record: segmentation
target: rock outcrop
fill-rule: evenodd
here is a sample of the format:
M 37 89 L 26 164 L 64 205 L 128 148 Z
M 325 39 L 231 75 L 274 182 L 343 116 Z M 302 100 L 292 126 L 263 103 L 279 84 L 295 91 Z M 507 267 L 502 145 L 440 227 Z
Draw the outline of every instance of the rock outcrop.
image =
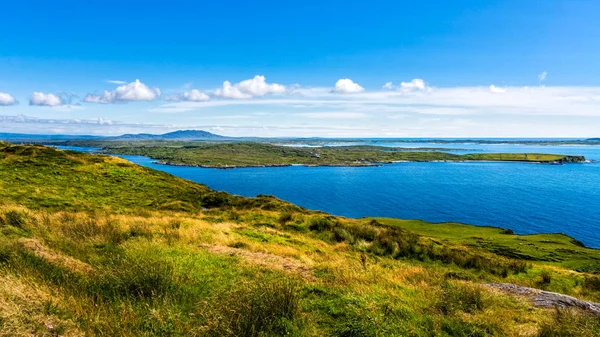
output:
M 530 298 L 535 306 L 549 308 L 577 308 L 598 316 L 600 316 L 600 304 L 586 301 L 562 294 L 511 284 L 497 283 L 486 283 L 485 286 L 497 289 L 509 294 L 523 296 Z

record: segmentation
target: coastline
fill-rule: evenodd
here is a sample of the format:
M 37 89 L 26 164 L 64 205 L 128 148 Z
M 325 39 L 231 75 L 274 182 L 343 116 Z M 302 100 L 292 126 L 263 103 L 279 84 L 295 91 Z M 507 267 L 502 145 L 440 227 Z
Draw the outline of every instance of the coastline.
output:
M 154 160 L 154 164 L 171 166 L 194 167 L 202 168 L 223 169 L 250 168 L 288 167 L 294 166 L 311 167 L 375 167 L 385 165 L 404 163 L 518 163 L 535 164 L 558 165 L 581 163 L 587 163 L 592 162 L 581 156 L 566 156 L 559 160 L 553 161 L 499 160 L 405 160 L 378 162 L 371 162 L 328 164 L 304 164 L 300 163 L 288 164 L 266 164 L 244 165 L 223 165 L 189 164 L 163 161 L 155 158 L 147 157 Z

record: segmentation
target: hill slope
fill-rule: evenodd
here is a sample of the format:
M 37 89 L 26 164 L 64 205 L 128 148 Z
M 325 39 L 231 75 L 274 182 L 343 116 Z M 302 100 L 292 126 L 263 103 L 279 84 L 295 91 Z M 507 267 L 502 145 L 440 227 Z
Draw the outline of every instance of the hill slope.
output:
M 517 284 L 554 291 L 593 301 L 600 301 L 600 278 L 592 274 L 600 260 L 600 251 L 580 247 L 562 235 L 518 236 L 497 229 L 447 224 L 433 225 L 417 221 L 386 219 L 346 219 L 303 209 L 271 197 L 243 198 L 213 191 L 203 186 L 115 158 L 64 151 L 38 146 L 15 146 L 0 142 L 0 335 L 71 336 L 89 335 L 124 336 L 480 336 L 546 336 L 555 335 L 596 336 L 600 331 L 599 319 L 583 312 L 562 309 L 557 317 L 554 310 L 538 308 L 524 298 L 511 296 L 485 286 L 485 282 Z M 566 267 L 589 271 L 580 273 Z
M 173 132 L 162 134 L 127 134 L 115 137 L 108 137 L 108 139 L 113 140 L 128 140 L 132 141 L 141 140 L 178 140 L 183 141 L 206 140 L 222 140 L 230 138 L 228 137 L 222 136 L 205 131 L 201 130 L 179 130 Z

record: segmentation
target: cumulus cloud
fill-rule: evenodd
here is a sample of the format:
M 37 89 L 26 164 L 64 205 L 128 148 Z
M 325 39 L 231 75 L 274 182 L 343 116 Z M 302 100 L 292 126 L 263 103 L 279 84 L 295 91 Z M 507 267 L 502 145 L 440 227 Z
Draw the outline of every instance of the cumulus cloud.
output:
M 84 97 L 83 101 L 89 103 L 101 103 L 105 104 L 110 103 L 114 103 L 130 101 L 150 101 L 154 100 L 161 95 L 160 89 L 155 87 L 151 88 L 144 84 L 138 78 L 135 81 L 128 84 L 117 87 L 115 90 L 109 91 L 105 90 L 103 94 L 89 94 Z
M 356 93 L 363 92 L 364 88 L 357 83 L 353 82 L 351 79 L 347 78 L 343 79 L 340 79 L 336 82 L 335 87 L 332 92 L 341 93 Z
M 544 82 L 547 76 L 547 72 L 545 71 L 541 73 L 538 76 L 539 81 L 543 82 L 543 80 Z
M 40 106 L 48 106 L 52 107 L 62 105 L 63 103 L 60 97 L 54 94 L 50 93 L 34 92 L 31 97 L 29 101 L 30 106 L 31 105 Z
M 221 88 L 215 90 L 213 94 L 220 97 L 236 99 L 246 99 L 254 97 L 259 97 L 272 94 L 280 94 L 286 92 L 286 86 L 274 83 L 267 83 L 265 77 L 261 75 L 256 75 L 254 78 L 242 81 L 233 85 L 229 80 L 224 82 Z
M 506 91 L 506 89 L 505 88 L 497 87 L 494 85 L 490 85 L 489 90 L 492 93 L 505 93 Z
M 174 101 L 178 102 L 180 101 L 201 102 L 210 100 L 210 98 L 207 94 L 196 89 L 193 89 L 188 92 L 183 92 L 185 93 L 171 95 L 166 97 L 165 100 L 170 101 Z
M 299 113 L 295 114 L 296 116 L 317 119 L 358 119 L 367 117 L 367 115 L 363 113 L 355 112 L 309 112 L 305 113 Z
M 409 82 L 401 82 L 400 87 L 399 85 L 399 90 L 407 92 L 416 91 L 424 91 L 428 89 L 428 87 L 425 82 L 424 80 L 416 78 L 417 79 L 413 79 Z
M 8 93 L 0 92 L 0 106 L 7 106 L 14 105 L 18 103 L 14 97 Z
M 394 88 L 393 83 L 391 82 L 386 82 L 382 87 L 382 89 L 390 90 Z
M 385 90 L 390 90 L 395 89 L 404 94 L 420 92 L 431 92 L 432 90 L 423 79 L 415 78 L 408 82 L 401 82 L 400 85 L 395 85 L 391 82 L 386 82 L 381 88 Z

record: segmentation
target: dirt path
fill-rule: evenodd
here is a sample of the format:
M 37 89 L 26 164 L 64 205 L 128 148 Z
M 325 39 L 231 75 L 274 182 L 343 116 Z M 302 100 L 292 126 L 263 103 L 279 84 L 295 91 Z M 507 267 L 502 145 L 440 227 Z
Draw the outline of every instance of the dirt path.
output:
M 556 307 L 563 308 L 577 308 L 598 316 L 600 316 L 600 304 L 586 301 L 562 294 L 532 288 L 524 287 L 512 284 L 494 283 L 486 283 L 485 286 L 497 289 L 509 294 L 523 296 L 530 298 L 535 306 L 547 308 L 552 308 Z
M 51 249 L 42 244 L 38 239 L 23 238 L 18 241 L 25 249 L 31 252 L 38 257 L 46 260 L 51 263 L 57 264 L 76 272 L 85 273 L 93 272 L 93 268 L 84 262 Z
M 224 246 L 214 245 L 201 245 L 212 253 L 223 254 L 242 257 L 249 263 L 259 265 L 270 268 L 287 271 L 297 274 L 308 280 L 315 280 L 315 277 L 311 268 L 305 265 L 301 262 L 295 259 L 262 252 L 253 252 L 241 249 Z

